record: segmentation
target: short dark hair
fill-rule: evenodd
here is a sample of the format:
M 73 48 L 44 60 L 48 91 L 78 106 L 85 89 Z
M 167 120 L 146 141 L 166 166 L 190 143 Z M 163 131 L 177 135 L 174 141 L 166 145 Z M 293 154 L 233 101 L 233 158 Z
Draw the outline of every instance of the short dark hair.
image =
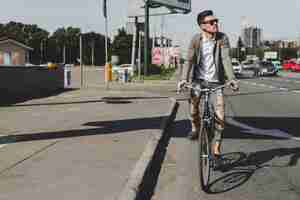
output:
M 197 21 L 198 25 L 200 25 L 204 19 L 204 18 L 208 16 L 212 16 L 213 15 L 213 11 L 211 10 L 205 10 L 201 12 L 200 12 L 197 17 Z

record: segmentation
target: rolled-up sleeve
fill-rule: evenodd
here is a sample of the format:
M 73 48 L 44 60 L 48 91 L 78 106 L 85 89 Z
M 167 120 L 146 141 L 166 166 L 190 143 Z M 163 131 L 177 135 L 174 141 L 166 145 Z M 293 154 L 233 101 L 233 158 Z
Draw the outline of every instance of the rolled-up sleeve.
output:
M 233 69 L 231 61 L 230 50 L 230 43 L 228 38 L 225 34 L 224 36 L 223 43 L 221 49 L 222 60 L 224 68 L 225 73 L 229 81 L 230 80 L 235 79 L 235 76 L 233 72 Z

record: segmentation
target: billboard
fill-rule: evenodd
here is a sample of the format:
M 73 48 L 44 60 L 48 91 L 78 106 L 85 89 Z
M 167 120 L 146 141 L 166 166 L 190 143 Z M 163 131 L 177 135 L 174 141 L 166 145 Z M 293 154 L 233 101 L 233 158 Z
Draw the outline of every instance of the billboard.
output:
M 278 57 L 277 52 L 275 51 L 267 51 L 269 52 L 264 52 L 264 58 L 267 59 L 277 59 Z
M 191 9 L 191 0 L 149 0 L 150 3 L 157 3 L 162 5 L 165 6 L 178 9 L 186 10 L 190 11 Z
M 156 47 L 152 48 L 152 64 L 160 65 L 162 64 L 167 65 L 165 66 L 172 65 L 179 64 L 181 56 L 181 53 L 179 48 L 177 47 L 165 47 L 161 48 L 159 47 Z
M 149 2 L 153 4 L 153 5 L 158 4 L 163 5 L 160 7 L 150 8 L 149 10 L 149 14 L 151 15 L 153 14 L 168 13 L 171 11 L 165 6 L 179 10 L 183 10 L 186 13 L 190 11 L 191 7 L 191 0 L 148 0 Z M 145 13 L 144 4 L 145 6 L 145 1 L 143 0 L 128 0 L 128 16 L 143 16 Z

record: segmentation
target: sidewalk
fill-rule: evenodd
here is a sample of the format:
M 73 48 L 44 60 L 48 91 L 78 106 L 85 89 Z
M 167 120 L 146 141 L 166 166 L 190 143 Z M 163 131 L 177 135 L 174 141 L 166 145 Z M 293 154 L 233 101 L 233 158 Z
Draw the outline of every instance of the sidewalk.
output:
M 46 200 L 51 199 L 114 199 L 121 191 L 132 169 L 142 153 L 151 134 L 159 133 L 162 117 L 168 112 L 170 104 L 168 97 L 174 95 L 174 82 L 168 82 L 140 84 L 110 84 L 110 90 L 105 90 L 105 87 L 91 87 L 80 90 L 74 90 L 51 97 L 33 100 L 7 107 L 0 107 L 1 116 L 5 116 L 0 119 L 0 146 L 0 199 L 42 199 Z

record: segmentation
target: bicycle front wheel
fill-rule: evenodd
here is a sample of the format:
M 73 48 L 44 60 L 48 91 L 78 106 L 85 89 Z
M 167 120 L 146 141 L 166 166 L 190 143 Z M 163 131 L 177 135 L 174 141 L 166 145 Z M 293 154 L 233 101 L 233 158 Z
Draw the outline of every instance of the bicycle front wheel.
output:
M 201 186 L 204 191 L 207 191 L 210 177 L 211 164 L 210 161 L 210 145 L 208 136 L 209 132 L 207 127 L 202 127 L 198 138 L 199 154 L 199 168 L 200 180 Z

